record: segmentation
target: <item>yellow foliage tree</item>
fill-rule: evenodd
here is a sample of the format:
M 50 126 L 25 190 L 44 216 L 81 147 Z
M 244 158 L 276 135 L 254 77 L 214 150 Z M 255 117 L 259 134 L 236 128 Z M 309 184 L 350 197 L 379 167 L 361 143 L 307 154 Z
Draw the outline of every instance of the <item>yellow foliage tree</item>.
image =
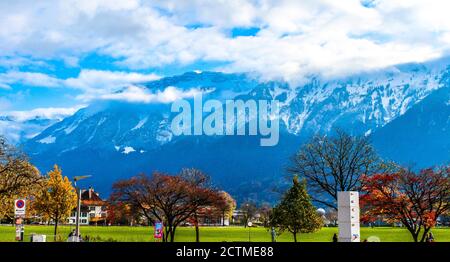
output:
M 14 200 L 20 198 L 24 198 L 31 200 L 35 194 L 36 191 L 38 191 L 42 181 L 42 177 L 36 167 L 29 163 L 27 156 L 14 147 L 7 144 L 6 140 L 0 135 L 0 218 L 12 218 L 14 215 Z M 31 214 L 31 209 L 27 206 L 27 215 Z
M 231 195 L 224 191 L 219 192 L 220 196 L 220 197 L 216 204 L 216 208 L 221 212 L 222 218 L 222 225 L 225 225 L 225 220 L 228 219 L 230 220 L 236 207 L 236 202 Z
M 36 197 L 34 205 L 35 208 L 44 218 L 52 220 L 55 224 L 54 231 L 54 239 L 56 240 L 58 225 L 59 222 L 63 221 L 70 216 L 71 211 L 76 207 L 77 199 L 76 191 L 67 177 L 63 177 L 61 169 L 55 164 L 53 171 L 48 172 L 44 186 L 40 193 Z

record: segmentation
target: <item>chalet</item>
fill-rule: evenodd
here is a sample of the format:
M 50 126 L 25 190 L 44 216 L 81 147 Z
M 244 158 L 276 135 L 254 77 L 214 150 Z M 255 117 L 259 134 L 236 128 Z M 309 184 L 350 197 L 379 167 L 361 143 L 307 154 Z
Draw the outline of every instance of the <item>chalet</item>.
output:
M 99 193 L 95 192 L 91 186 L 88 190 L 82 190 L 81 195 L 80 220 L 80 225 L 106 224 L 107 212 L 108 203 L 100 198 Z M 68 219 L 68 224 L 75 224 L 76 220 L 76 209 L 74 209 L 71 214 L 71 215 Z

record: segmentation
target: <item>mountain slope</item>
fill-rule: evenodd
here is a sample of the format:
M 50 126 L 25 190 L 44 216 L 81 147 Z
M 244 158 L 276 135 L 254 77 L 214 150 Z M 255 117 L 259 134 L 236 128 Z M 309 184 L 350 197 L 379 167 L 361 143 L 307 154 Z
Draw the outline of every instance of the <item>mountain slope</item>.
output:
M 151 82 L 145 85 L 150 91 L 161 91 L 168 87 L 175 87 L 185 90 L 194 88 L 209 90 L 203 99 L 215 98 L 223 102 L 227 99 L 276 99 L 280 101 L 280 142 L 276 147 L 259 147 L 259 137 L 251 136 L 174 136 L 169 125 L 174 115 L 170 110 L 170 104 L 158 103 L 130 103 L 114 101 L 98 101 L 50 127 L 23 145 L 35 164 L 43 171 L 48 171 L 55 162 L 61 165 L 66 175 L 93 174 L 91 181 L 102 193 L 109 193 L 112 182 L 120 178 L 126 178 L 141 172 L 150 173 L 155 170 L 176 173 L 181 167 L 196 167 L 204 170 L 211 175 L 216 182 L 227 190 L 239 193 L 241 198 L 249 197 L 263 199 L 272 197 L 271 182 L 281 180 L 289 163 L 289 158 L 310 135 L 319 132 L 325 134 L 337 126 L 354 134 L 365 135 L 376 132 L 389 123 L 405 114 L 418 103 L 444 86 L 449 79 L 447 63 L 439 63 L 403 65 L 376 72 L 327 81 L 316 79 L 297 87 L 276 81 L 260 83 L 244 75 L 208 72 L 200 73 L 188 73 Z M 438 142 L 446 137 L 434 137 Z M 435 158 L 436 163 L 442 159 Z
M 436 91 L 427 97 L 404 114 L 373 134 L 372 140 L 380 155 L 404 165 L 416 167 L 425 167 L 442 164 L 450 164 L 450 84 L 446 87 Z

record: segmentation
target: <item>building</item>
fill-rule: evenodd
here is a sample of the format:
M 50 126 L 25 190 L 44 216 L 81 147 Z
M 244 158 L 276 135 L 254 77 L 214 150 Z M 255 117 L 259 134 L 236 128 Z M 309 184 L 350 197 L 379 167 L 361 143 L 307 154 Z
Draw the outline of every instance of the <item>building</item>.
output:
M 231 223 L 234 224 L 244 224 L 245 216 L 245 211 L 239 210 L 241 209 L 236 209 L 235 211 L 234 209 L 231 219 Z
M 224 218 L 222 213 L 215 209 L 216 208 L 208 207 L 200 207 L 197 216 L 197 221 L 200 226 L 223 226 L 221 225 L 227 226 L 230 224 L 228 218 Z
M 101 225 L 106 224 L 107 213 L 107 209 L 108 203 L 100 198 L 99 193 L 95 192 L 91 186 L 88 190 L 82 190 L 81 195 L 80 220 L 79 218 L 80 225 L 95 225 L 99 224 Z M 76 224 L 76 209 L 74 209 L 71 214 L 71 215 L 68 219 L 68 224 Z

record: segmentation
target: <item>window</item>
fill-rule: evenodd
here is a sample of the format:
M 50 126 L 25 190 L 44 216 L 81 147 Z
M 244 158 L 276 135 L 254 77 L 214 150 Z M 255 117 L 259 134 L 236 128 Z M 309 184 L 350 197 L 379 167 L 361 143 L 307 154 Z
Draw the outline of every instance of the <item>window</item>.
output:
M 95 211 L 95 206 L 90 206 L 89 209 L 91 211 Z

